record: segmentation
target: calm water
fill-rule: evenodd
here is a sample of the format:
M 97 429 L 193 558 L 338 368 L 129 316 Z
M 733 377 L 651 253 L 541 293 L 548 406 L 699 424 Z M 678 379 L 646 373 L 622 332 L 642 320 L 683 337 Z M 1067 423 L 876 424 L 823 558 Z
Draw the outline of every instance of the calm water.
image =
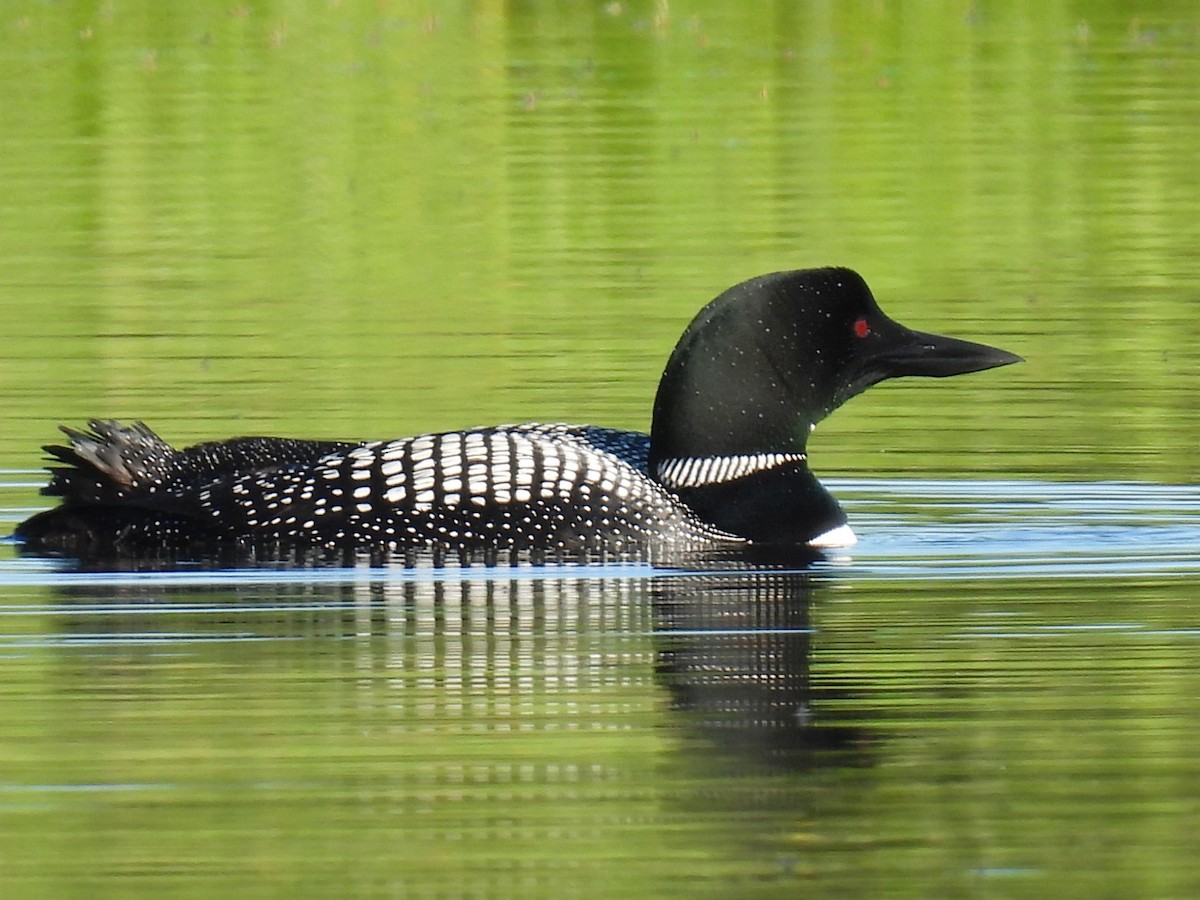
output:
M 1026 356 L 1026 365 L 959 379 L 882 385 L 835 413 L 810 441 L 813 464 L 845 502 L 862 544 L 803 572 L 574 569 L 88 572 L 0 545 L 0 886 L 3 896 L 255 895 L 516 896 L 1195 896 L 1200 894 L 1200 664 L 1200 495 L 1195 486 L 1200 354 L 1192 335 L 1200 273 L 1200 20 L 1193 3 L 992 4 L 643 2 L 539 4 L 216 3 L 13 3 L 0 12 L 0 184 L 0 535 L 40 504 L 39 445 L 88 416 L 142 417 L 179 445 L 239 433 L 378 438 L 502 421 L 563 420 L 645 429 L 658 372 L 688 318 L 723 287 L 760 272 L 826 263 L 859 268 L 888 312 L 911 325 L 998 344 Z
M 1013 895 L 1191 896 L 1200 886 L 1199 806 L 1195 583 L 1200 571 L 1200 504 L 1190 490 L 1114 484 L 984 483 L 862 480 L 838 484 L 864 537 L 860 548 L 801 573 L 655 571 L 637 568 L 417 572 L 398 570 L 88 573 L 41 561 L 0 561 L 5 600 L 0 626 L 5 702 L 0 705 L 0 813 L 5 823 L 5 881 L 16 894 L 106 891 L 428 895 L 750 896 Z

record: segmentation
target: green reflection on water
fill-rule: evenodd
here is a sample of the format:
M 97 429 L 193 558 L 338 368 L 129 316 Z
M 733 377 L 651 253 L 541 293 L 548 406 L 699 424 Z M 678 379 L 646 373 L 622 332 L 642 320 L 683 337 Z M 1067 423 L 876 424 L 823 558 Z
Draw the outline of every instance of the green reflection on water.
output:
M 360 585 L 177 589 L 159 584 L 63 588 L 24 595 L 5 617 L 5 702 L 0 705 L 1 812 L 7 849 L 0 878 L 16 891 L 211 890 L 316 895 L 415 891 L 658 896 L 703 892 L 764 897 L 803 889 L 862 896 L 973 892 L 998 879 L 1033 897 L 1049 889 L 1185 895 L 1197 884 L 1194 763 L 1195 629 L 1186 612 L 1188 585 L 1105 578 L 858 581 L 823 574 L 816 578 L 747 576 L 393 583 L 365 578 Z
M 810 446 L 819 472 L 1195 480 L 1197 348 L 1190 336 L 1198 277 L 1199 20 L 1192 4 L 1065 4 L 515 4 L 193 3 L 15 3 L 0 12 L 1 259 L 0 467 L 33 468 L 55 422 L 98 416 L 143 417 L 179 443 L 243 432 L 375 438 L 499 421 L 549 419 L 645 428 L 658 371 L 689 316 L 726 285 L 761 271 L 838 262 L 862 270 L 891 314 L 916 326 L 998 343 L 1028 357 L 1026 366 L 948 382 L 883 385 L 826 421 Z M 851 726 L 867 717 L 866 766 L 821 768 L 798 779 L 737 767 L 668 711 L 649 628 L 597 620 L 568 635 L 533 628 L 481 670 L 490 704 L 517 704 L 502 738 L 494 708 L 451 710 L 434 628 L 387 645 L 389 629 L 295 613 L 273 631 L 246 611 L 186 621 L 218 638 L 267 632 L 268 640 L 21 644 L 48 631 L 42 593 L 4 596 L 34 611 L 6 618 L 0 712 L 0 880 L 31 895 L 110 888 L 240 893 L 449 891 L 775 894 L 815 885 L 837 895 L 941 892 L 1195 894 L 1193 681 L 1186 582 L 1011 582 L 874 588 L 822 613 L 816 662 Z M 506 676 L 574 658 L 592 682 L 557 682 L 525 706 Z M 1051 667 L 1038 625 L 1122 621 L 1170 631 L 1055 633 Z M 1007 637 L 972 617 L 1016 604 L 1035 614 Z M 407 654 L 433 668 L 398 676 L 380 662 Z M 6 505 L 40 502 L 25 488 L 5 492 Z
M 419 890 L 552 886 L 556 874 L 586 873 L 628 854 L 657 808 L 653 763 L 668 741 L 648 724 L 662 706 L 650 686 L 648 635 L 625 616 L 649 613 L 616 601 L 597 609 L 578 585 L 558 591 L 527 582 L 517 595 L 503 585 L 443 590 L 428 584 L 395 595 L 342 593 L 314 600 L 309 590 L 266 594 L 141 589 L 69 592 L 41 623 L 43 646 L 13 646 L 5 661 L 13 701 L 2 710 L 5 775 L 0 794 L 17 853 L 7 853 L 3 876 L 10 884 L 145 888 L 273 893 L 290 887 L 308 895 Z M 194 613 L 195 604 L 215 604 L 218 610 Z

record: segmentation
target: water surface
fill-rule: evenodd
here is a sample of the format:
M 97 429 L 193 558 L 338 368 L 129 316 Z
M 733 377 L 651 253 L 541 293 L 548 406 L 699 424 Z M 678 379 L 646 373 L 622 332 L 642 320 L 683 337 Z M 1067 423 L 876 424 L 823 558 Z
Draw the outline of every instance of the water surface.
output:
M 7 674 L 0 756 L 8 761 L 0 798 L 16 853 L 4 865 L 11 886 L 59 893 L 112 886 L 232 892 L 512 894 L 773 896 L 819 889 L 840 895 L 1087 892 L 1184 896 L 1200 885 L 1195 844 L 1197 629 L 1191 609 L 1200 560 L 1200 512 L 1191 491 L 1133 485 L 853 480 L 836 484 L 864 540 L 806 571 L 675 571 L 636 566 L 428 570 L 380 569 L 83 572 L 68 564 L 8 557 L 1 564 L 0 656 Z
M 668 571 L 637 567 L 422 571 L 358 568 L 98 572 L 0 547 L 0 887 L 7 895 L 764 896 L 1197 896 L 1197 766 L 1197 343 L 1191 339 L 1199 261 L 1200 21 L 1191 3 L 996 4 L 623 2 L 594 4 L 200 2 L 20 3 L 0 12 L 0 182 L 0 536 L 42 504 L 39 446 L 88 416 L 142 418 L 178 445 L 237 434 L 374 439 L 508 421 L 569 421 L 645 430 L 661 366 L 693 312 L 727 286 L 765 271 L 837 263 L 861 270 L 887 312 L 912 326 L 1000 345 L 1028 363 L 964 378 L 882 384 L 824 421 L 810 442 L 813 467 L 845 502 L 862 543 L 805 571 Z

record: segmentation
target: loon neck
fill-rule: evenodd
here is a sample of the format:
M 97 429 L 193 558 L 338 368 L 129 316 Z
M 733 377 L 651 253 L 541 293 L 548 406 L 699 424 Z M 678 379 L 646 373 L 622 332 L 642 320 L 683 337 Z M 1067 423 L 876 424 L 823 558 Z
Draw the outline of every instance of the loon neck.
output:
M 809 470 L 804 454 L 768 453 L 725 457 L 673 458 L 650 464 L 652 476 L 679 496 L 684 503 L 706 521 L 757 544 L 806 544 L 847 525 L 847 517 L 837 502 Z
M 659 482 L 672 489 L 694 488 L 706 485 L 727 483 L 760 472 L 805 462 L 807 456 L 803 453 L 755 453 L 730 456 L 698 457 L 676 457 L 658 460 L 654 465 L 653 475 Z

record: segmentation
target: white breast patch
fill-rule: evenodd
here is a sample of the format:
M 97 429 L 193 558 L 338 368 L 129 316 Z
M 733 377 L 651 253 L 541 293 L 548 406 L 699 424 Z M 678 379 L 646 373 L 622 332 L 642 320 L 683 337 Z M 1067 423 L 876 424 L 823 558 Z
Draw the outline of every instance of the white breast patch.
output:
M 848 525 L 843 524 L 819 535 L 808 541 L 808 545 L 817 548 L 843 548 L 852 546 L 857 543 L 857 536 Z

